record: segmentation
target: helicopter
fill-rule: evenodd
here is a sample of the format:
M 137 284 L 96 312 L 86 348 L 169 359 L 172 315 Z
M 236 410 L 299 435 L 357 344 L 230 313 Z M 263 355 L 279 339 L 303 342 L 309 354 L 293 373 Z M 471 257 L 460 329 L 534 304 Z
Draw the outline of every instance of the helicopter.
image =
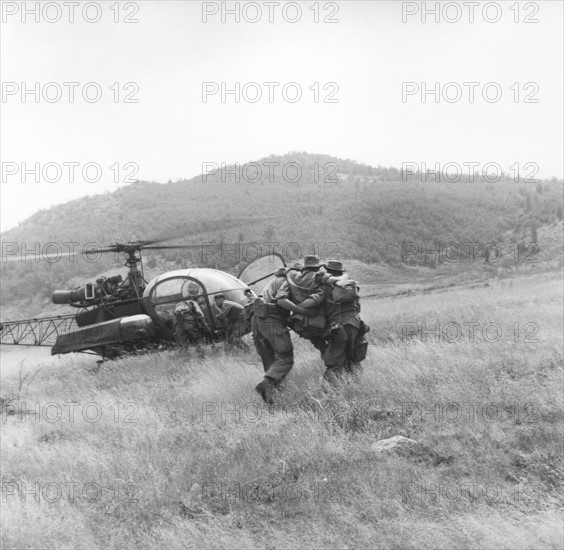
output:
M 58 355 L 73 352 L 92 353 L 111 360 L 126 354 L 175 346 L 173 322 L 175 308 L 179 301 L 190 299 L 197 300 L 215 340 L 220 341 L 225 338 L 225 332 L 212 313 L 210 299 L 221 293 L 228 300 L 244 305 L 249 302 L 248 291 L 255 297 L 286 261 L 281 255 L 274 253 L 258 258 L 245 267 L 236 277 L 224 271 L 210 268 L 188 268 L 165 272 L 149 281 L 145 279 L 142 260 L 142 250 L 184 249 L 201 249 L 201 245 L 162 245 L 163 239 L 117 243 L 95 251 L 99 253 L 122 253 L 126 256 L 124 265 L 128 268 L 127 276 L 117 275 L 101 276 L 72 290 L 54 290 L 52 297 L 53 304 L 69 305 L 79 311 L 72 314 L 4 322 L 0 324 L 0 344 L 51 345 L 51 355 Z

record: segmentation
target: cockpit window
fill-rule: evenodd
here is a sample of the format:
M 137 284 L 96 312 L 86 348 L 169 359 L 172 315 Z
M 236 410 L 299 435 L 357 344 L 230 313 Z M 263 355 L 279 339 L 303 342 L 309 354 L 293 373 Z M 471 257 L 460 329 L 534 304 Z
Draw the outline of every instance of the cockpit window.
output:
M 156 284 L 152 290 L 149 298 L 151 303 L 154 307 L 154 311 L 161 322 L 169 331 L 172 331 L 174 310 L 178 301 L 202 296 L 204 292 L 203 286 L 196 281 L 185 277 L 178 277 L 165 280 Z
M 186 280 L 182 286 L 181 293 L 183 298 L 195 297 L 202 294 L 203 290 L 200 285 L 196 282 L 192 280 Z
M 187 299 L 192 297 L 196 297 L 203 294 L 203 288 L 199 283 L 193 280 L 185 278 L 175 278 L 171 279 L 168 279 L 157 284 L 151 293 L 150 300 L 154 305 L 178 301 L 182 299 Z
M 182 291 L 182 287 L 187 280 L 184 278 L 178 278 L 174 279 L 169 279 L 157 284 L 151 294 L 151 301 L 155 304 L 163 303 L 163 302 L 176 299 L 180 300 L 182 296 L 181 291 Z

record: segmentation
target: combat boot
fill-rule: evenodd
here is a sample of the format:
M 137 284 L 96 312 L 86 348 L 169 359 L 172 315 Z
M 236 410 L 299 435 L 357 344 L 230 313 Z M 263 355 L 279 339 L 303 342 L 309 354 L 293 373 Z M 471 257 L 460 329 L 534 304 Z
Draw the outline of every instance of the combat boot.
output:
M 261 396 L 265 403 L 272 405 L 274 402 L 274 398 L 277 392 L 276 385 L 272 379 L 268 377 L 266 377 L 255 387 L 255 391 Z

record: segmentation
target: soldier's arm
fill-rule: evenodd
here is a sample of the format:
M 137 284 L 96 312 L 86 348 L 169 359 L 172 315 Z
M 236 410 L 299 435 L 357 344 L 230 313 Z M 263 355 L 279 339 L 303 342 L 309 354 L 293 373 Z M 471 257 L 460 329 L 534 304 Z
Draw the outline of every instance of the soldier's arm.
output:
M 293 303 L 290 298 L 291 297 L 289 283 L 284 279 L 276 291 L 275 301 L 278 306 L 285 310 L 306 315 L 310 315 L 310 312 Z
M 282 298 L 277 301 L 277 305 L 285 310 L 304 315 L 308 316 L 313 315 L 313 312 L 297 305 L 292 302 L 287 298 Z
M 323 288 L 319 288 L 313 292 L 309 297 L 298 305 L 303 308 L 315 308 L 320 305 L 326 301 L 326 297 L 325 292 Z
M 224 321 L 230 309 L 228 306 L 223 305 L 221 309 L 221 312 L 217 315 L 217 319 Z

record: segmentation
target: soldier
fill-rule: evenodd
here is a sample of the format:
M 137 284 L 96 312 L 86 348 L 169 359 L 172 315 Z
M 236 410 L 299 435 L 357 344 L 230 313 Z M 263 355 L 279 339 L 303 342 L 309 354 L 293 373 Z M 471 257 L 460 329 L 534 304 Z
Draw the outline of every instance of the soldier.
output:
M 328 338 L 328 343 L 323 356 L 326 369 L 324 378 L 330 382 L 345 373 L 356 374 L 360 369 L 360 362 L 365 358 L 367 345 L 363 337 L 369 329 L 360 318 L 360 303 L 358 297 L 358 289 L 355 282 L 350 280 L 341 262 L 336 260 L 329 260 L 325 267 L 327 274 L 321 278 L 321 288 L 307 300 L 299 304 L 302 307 L 317 307 L 321 304 L 325 304 L 325 312 L 328 327 L 325 332 Z M 341 298 L 347 294 L 350 296 Z
M 218 319 L 218 318 L 221 313 L 221 309 L 217 304 L 216 305 L 215 300 L 210 303 L 210 313 L 213 318 L 213 321 L 216 326 L 218 326 L 222 324 Z
M 288 329 L 286 324 L 291 311 L 304 314 L 308 314 L 307 310 L 302 309 L 291 302 L 288 282 L 285 277 L 277 276 L 264 287 L 261 295 L 254 300 L 252 304 L 247 306 L 251 311 L 251 323 L 253 338 L 257 352 L 261 358 L 265 373 L 263 381 L 258 384 L 255 389 L 267 404 L 272 404 L 277 390 L 280 384 L 294 366 L 293 346 Z
M 298 263 L 292 268 L 286 271 L 286 276 L 289 284 L 292 301 L 297 305 L 304 301 L 312 294 L 316 293 L 320 287 L 319 269 L 323 266 L 318 257 L 314 255 L 309 255 L 304 257 L 303 265 Z M 300 315 L 293 315 L 290 320 L 292 329 L 301 337 L 310 340 L 315 348 L 319 350 L 322 357 L 326 348 L 326 340 L 323 335 L 325 328 L 326 318 L 323 303 L 319 303 L 316 308 L 312 309 L 308 316 Z
M 211 331 L 200 308 L 193 299 L 179 301 L 175 308 L 173 324 L 173 328 L 176 341 L 179 346 L 185 346 L 189 344 L 195 344 L 199 343 L 203 337 L 210 338 L 212 337 Z
M 316 255 L 309 255 L 304 257 L 303 265 L 298 263 L 288 270 L 286 270 L 286 274 L 292 296 L 298 303 L 304 301 L 311 293 L 314 288 L 318 287 L 318 283 L 316 280 L 316 274 L 323 265 Z
M 220 312 L 217 316 L 217 320 L 225 324 L 227 341 L 229 344 L 248 349 L 248 346 L 241 341 L 242 336 L 248 332 L 249 325 L 245 317 L 244 307 L 236 302 L 225 300 L 224 294 L 217 294 L 214 298 L 215 305 L 219 308 Z

